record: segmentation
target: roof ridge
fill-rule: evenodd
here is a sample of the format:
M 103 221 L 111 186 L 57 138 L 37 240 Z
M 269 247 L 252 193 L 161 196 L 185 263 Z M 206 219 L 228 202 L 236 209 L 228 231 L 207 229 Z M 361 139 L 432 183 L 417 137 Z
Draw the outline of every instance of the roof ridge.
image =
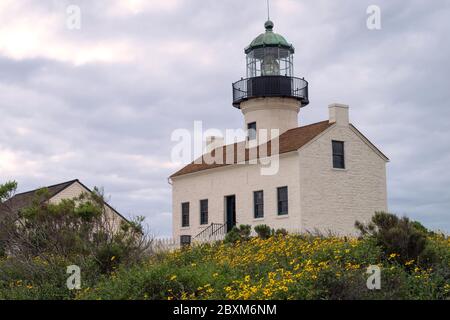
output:
M 282 133 L 279 137 L 290 131 L 293 131 L 301 128 L 305 128 L 311 126 L 321 124 L 328 122 L 330 121 L 328 120 L 324 120 L 319 122 L 309 124 L 307 125 L 301 126 L 294 128 L 292 128 Z M 221 145 L 223 146 L 217 147 L 214 149 L 225 148 L 229 146 L 233 146 L 236 145 L 240 143 L 246 143 L 246 140 L 241 140 L 243 141 L 239 141 L 227 144 L 226 144 Z M 211 150 L 211 152 L 202 154 L 199 158 L 203 157 L 203 156 L 212 152 Z M 271 139 L 270 141 L 272 141 Z
M 282 154 L 293 151 L 298 149 L 310 141 L 319 134 L 334 125 L 334 123 L 330 123 L 329 120 L 322 121 L 303 126 L 290 129 L 280 135 L 279 136 L 279 147 L 278 154 Z M 204 154 L 196 160 L 202 160 L 201 164 L 194 161 L 180 169 L 169 177 L 171 178 L 205 170 L 224 166 L 229 164 L 208 164 L 203 161 L 206 154 Z M 237 142 L 229 145 L 225 145 L 221 147 L 225 153 L 221 156 L 226 156 L 227 149 L 232 146 L 234 147 L 230 152 L 240 143 L 245 143 L 245 141 Z M 248 152 L 246 149 L 245 160 L 246 162 L 249 158 Z M 273 139 L 266 142 L 268 146 L 273 143 Z M 213 150 L 207 154 L 212 154 Z M 255 148 L 260 149 L 259 145 Z
M 22 195 L 30 193 L 34 193 L 39 190 L 46 188 L 52 188 L 64 185 L 65 184 L 71 184 L 77 182 L 79 182 L 79 179 L 74 179 L 72 180 L 71 180 L 64 182 L 48 186 L 39 187 L 29 191 L 18 193 L 17 192 L 14 196 Z
M 315 125 L 322 124 L 330 121 L 328 120 L 322 120 L 324 121 L 315 122 L 317 123 L 312 123 L 307 125 L 301 126 L 294 128 L 292 128 L 286 131 L 285 133 L 290 131 L 297 130 L 297 129 L 309 127 Z

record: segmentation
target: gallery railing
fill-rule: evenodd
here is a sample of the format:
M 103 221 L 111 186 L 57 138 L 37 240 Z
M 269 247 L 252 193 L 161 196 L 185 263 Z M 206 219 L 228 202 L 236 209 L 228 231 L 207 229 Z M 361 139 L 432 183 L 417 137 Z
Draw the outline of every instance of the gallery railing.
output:
M 301 102 L 303 107 L 309 103 L 308 94 L 308 82 L 301 78 L 282 76 L 260 76 L 257 77 L 242 79 L 232 84 L 233 90 L 233 105 L 238 108 L 240 108 L 240 103 L 251 98 L 264 97 L 290 97 L 295 98 Z

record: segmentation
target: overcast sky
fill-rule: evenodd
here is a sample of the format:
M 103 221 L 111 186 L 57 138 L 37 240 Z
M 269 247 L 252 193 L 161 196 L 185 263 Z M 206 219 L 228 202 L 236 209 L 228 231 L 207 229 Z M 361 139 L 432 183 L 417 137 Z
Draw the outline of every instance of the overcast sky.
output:
M 207 128 L 239 128 L 243 125 L 241 113 L 231 106 L 231 83 L 245 75 L 244 47 L 262 31 L 266 16 L 265 0 L 90 0 L 52 1 L 0 0 L 0 181 L 17 180 L 21 191 L 78 178 L 90 187 L 103 186 L 111 204 L 126 216 L 145 215 L 153 233 L 164 237 L 171 233 L 171 190 L 166 178 L 179 168 L 170 160 L 171 132 L 178 128 L 192 129 L 194 120 L 202 120 Z M 392 160 L 388 165 L 388 190 L 390 211 L 417 219 L 432 228 L 450 231 L 450 62 L 450 1 L 352 0 L 272 0 L 271 17 L 275 24 L 274 31 L 283 34 L 296 48 L 295 73 L 310 82 L 310 105 L 300 111 L 300 125 L 328 119 L 328 104 L 335 102 L 349 104 L 351 121 Z M 372 3 L 381 7 L 381 30 L 368 30 L 366 9 Z M 68 5 L 78 5 L 81 10 L 81 29 L 70 30 L 66 25 Z

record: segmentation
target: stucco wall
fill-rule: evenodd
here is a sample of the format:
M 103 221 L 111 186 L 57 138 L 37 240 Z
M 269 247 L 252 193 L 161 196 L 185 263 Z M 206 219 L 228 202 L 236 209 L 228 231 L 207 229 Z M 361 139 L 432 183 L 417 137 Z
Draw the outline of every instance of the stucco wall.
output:
M 234 165 L 179 177 L 173 179 L 173 236 L 178 240 L 180 235 L 196 235 L 206 227 L 200 227 L 200 200 L 209 199 L 209 223 L 225 223 L 225 196 L 236 195 L 236 212 L 237 224 L 249 224 L 254 226 L 260 224 L 267 224 L 275 228 L 287 228 L 300 224 L 299 189 L 299 174 L 298 155 L 295 153 L 285 154 L 280 157 L 280 169 L 278 174 L 274 176 L 262 176 L 258 165 Z M 277 187 L 288 186 L 288 196 L 289 216 L 277 217 Z M 264 219 L 255 220 L 253 210 L 253 191 L 264 190 Z M 190 202 L 190 228 L 181 228 L 181 206 L 182 202 Z
M 322 231 L 330 230 L 342 234 L 350 234 L 355 233 L 354 225 L 355 220 L 368 221 L 375 211 L 387 210 L 386 179 L 386 162 L 348 126 L 335 125 L 325 132 L 316 140 L 305 146 L 299 151 L 300 181 L 300 196 L 302 223 L 302 230 L 312 230 L 316 228 Z M 345 141 L 345 169 L 333 169 L 332 158 L 332 140 Z
M 241 103 L 241 110 L 244 116 L 244 130 L 247 130 L 247 126 L 249 123 L 256 122 L 258 135 L 259 137 L 259 130 L 264 129 L 268 130 L 267 134 L 269 139 L 271 135 L 270 129 L 279 129 L 279 135 L 290 129 L 298 127 L 298 116 L 300 105 L 296 99 L 288 98 L 258 98 L 249 100 Z M 259 142 L 262 143 L 266 141 L 262 138 Z
M 57 203 L 64 199 L 71 199 L 75 198 L 79 196 L 84 192 L 89 192 L 89 190 L 85 189 L 80 183 L 76 182 L 74 182 L 74 183 L 56 195 L 52 198 L 50 200 L 51 203 Z

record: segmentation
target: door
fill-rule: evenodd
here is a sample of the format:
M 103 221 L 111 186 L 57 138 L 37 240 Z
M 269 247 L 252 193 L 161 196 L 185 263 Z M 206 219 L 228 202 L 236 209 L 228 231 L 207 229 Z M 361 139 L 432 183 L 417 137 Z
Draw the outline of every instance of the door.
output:
M 230 195 L 232 196 L 226 196 L 225 198 L 225 202 L 226 222 L 227 232 L 231 231 L 232 229 L 236 224 L 236 206 L 235 195 Z

